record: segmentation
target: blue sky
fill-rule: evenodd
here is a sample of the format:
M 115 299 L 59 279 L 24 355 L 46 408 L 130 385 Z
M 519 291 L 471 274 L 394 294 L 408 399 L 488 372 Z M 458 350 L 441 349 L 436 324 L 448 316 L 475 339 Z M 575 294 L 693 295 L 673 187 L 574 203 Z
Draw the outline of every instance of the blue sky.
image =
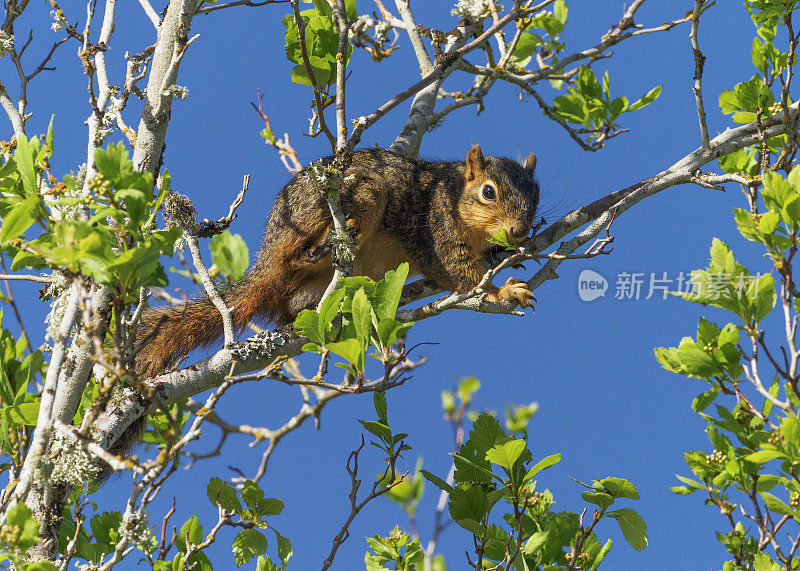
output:
M 483 382 L 474 407 L 501 411 L 505 404 L 537 401 L 540 408 L 529 429 L 534 458 L 562 452 L 562 463 L 540 475 L 539 486 L 554 491 L 557 510 L 582 511 L 581 488 L 569 478 L 585 481 L 612 475 L 630 479 L 643 497 L 634 505 L 648 523 L 649 547 L 637 554 L 623 539 L 613 521 L 600 524 L 598 535 L 615 539 L 606 569 L 721 567 L 726 557 L 713 534 L 725 521 L 698 496 L 680 497 L 669 492 L 677 474 L 687 474 L 682 452 L 710 448 L 701 419 L 688 407 L 701 386 L 662 370 L 653 358 L 653 347 L 675 345 L 683 335 L 693 335 L 700 315 L 724 324 L 727 315 L 673 299 L 615 300 L 615 285 L 620 272 L 644 274 L 644 298 L 651 272 L 673 278 L 705 265 L 712 236 L 728 241 L 753 273 L 772 269 L 757 249 L 739 238 L 730 210 L 745 203 L 736 187 L 725 193 L 685 185 L 672 188 L 637 205 L 613 224 L 614 250 L 610 256 L 567 262 L 559 267 L 560 278 L 538 289 L 536 312 L 521 318 L 452 311 L 413 328 L 409 343 L 437 342 L 416 351 L 429 359 L 405 385 L 389 393 L 389 417 L 394 429 L 409 433 L 406 468 L 412 470 L 417 456 L 423 456 L 426 470 L 445 476 L 453 437 L 441 418 L 440 391 L 453 388 L 460 377 L 474 374 Z M 231 230 L 244 236 L 254 257 L 272 200 L 289 178 L 276 153 L 257 135 L 263 125 L 250 106 L 260 88 L 276 134 L 288 132 L 303 164 L 330 152 L 326 140 L 305 138 L 311 90 L 289 83 L 290 64 L 284 56 L 282 19 L 288 4 L 255 9 L 237 8 L 195 18 L 192 32 L 201 34 L 184 59 L 178 83 L 189 87 L 189 99 L 174 103 L 165 159 L 176 189 L 192 198 L 202 219 L 223 217 L 245 174 L 252 175 L 249 195 Z M 665 85 L 659 101 L 622 119 L 629 131 L 595 154 L 582 151 L 560 128 L 543 117 L 534 101 L 520 101 L 513 86 L 497 85 L 486 100 L 486 111 L 477 117 L 472 107 L 450 114 L 440 128 L 423 139 L 422 157 L 461 160 L 472 143 L 481 143 L 484 153 L 521 158 L 536 152 L 544 215 L 552 222 L 570 210 L 660 171 L 700 145 L 692 87 L 694 68 L 686 24 L 669 32 L 643 36 L 616 46 L 613 58 L 595 63 L 595 72 L 611 71 L 612 93 L 635 99 L 656 85 Z M 268 496 L 283 498 L 287 508 L 273 525 L 293 542 L 293 569 L 319 568 L 348 512 L 349 479 L 343 465 L 360 440 L 359 418 L 373 418 L 371 395 L 338 398 L 325 409 L 318 432 L 310 423 L 281 442 L 261 483 Z M 56 145 L 52 171 L 60 176 L 84 162 L 88 101 L 75 46 L 69 43 L 54 58 L 58 71 L 40 75 L 29 88 L 29 134 L 44 132 L 51 113 L 55 115 Z M 754 29 L 740 3 L 719 3 L 704 17 L 699 41 L 707 59 L 704 85 L 711 136 L 733 124 L 715 105 L 718 92 L 754 75 L 749 53 Z M 223 458 L 199 463 L 187 475 L 177 474 L 150 509 L 156 523 L 176 496 L 178 526 L 197 510 L 207 530 L 217 519 L 204 494 L 210 476 L 233 477 L 228 465 L 253 474 L 265 444 L 249 449 L 244 438 L 231 438 Z M 364 115 L 420 77 L 410 44 L 402 37 L 399 51 L 377 65 L 362 51 L 354 51 L 348 95 L 348 117 Z M 266 381 L 235 386 L 217 408 L 225 420 L 275 428 L 297 412 L 301 401 L 296 390 Z M 569 53 L 591 46 L 621 17 L 621 1 L 572 2 L 564 39 Z M 396 522 L 408 528 L 402 510 L 380 499 L 361 512 L 337 558 L 336 570 L 362 566 L 366 534 L 388 533 Z M 120 3 L 117 27 L 108 56 L 112 84 L 122 82 L 125 51 L 137 52 L 153 42 L 153 29 L 136 3 Z M 49 28 L 49 5 L 36 1 L 16 26 L 19 38 L 32 26 L 36 35 L 26 59 L 32 67 L 57 37 Z M 472 540 L 465 530 L 450 525 L 439 544 L 452 569 L 460 569 Z M 408 115 L 403 104 L 366 133 L 362 145 L 389 145 Z M 649 2 L 639 12 L 635 21 L 649 26 L 680 17 L 693 2 Z M 448 2 L 413 3 L 418 23 L 447 31 L 455 24 Z M 590 303 L 579 300 L 577 278 L 583 269 L 594 269 L 610 282 L 609 294 Z M 15 287 L 30 331 L 37 331 L 47 308 L 36 299 L 35 288 Z M 127 477 L 117 477 L 102 491 L 108 509 L 123 509 L 129 486 Z M 429 484 L 417 519 L 426 542 L 438 494 Z M 219 538 L 211 558 L 221 569 L 233 567 L 229 532 Z M 368 480 L 379 468 L 379 456 L 366 449 L 361 475 Z M 217 430 L 211 426 L 193 451 L 208 451 L 216 444 Z M 15 88 L 10 62 L 2 59 L 3 81 L 13 96 Z M 84 7 L 64 5 L 70 21 L 84 20 Z M 454 75 L 448 90 L 467 86 Z M 131 106 L 125 119 L 132 125 L 139 124 Z M 373 4 L 358 0 L 359 11 L 374 10 Z M 556 93 L 540 86 L 550 102 Z

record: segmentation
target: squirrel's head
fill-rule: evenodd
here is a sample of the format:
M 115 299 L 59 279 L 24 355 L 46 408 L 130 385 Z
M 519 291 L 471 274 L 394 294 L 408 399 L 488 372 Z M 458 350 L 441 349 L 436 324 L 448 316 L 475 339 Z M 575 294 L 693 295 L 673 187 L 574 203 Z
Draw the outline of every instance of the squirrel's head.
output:
M 467 153 L 464 172 L 465 182 L 463 192 L 459 201 L 459 215 L 476 240 L 476 246 L 500 230 L 504 230 L 508 233 L 509 241 L 517 243 L 527 237 L 531 229 L 539 201 L 539 187 L 533 176 L 537 160 L 532 152 L 522 165 L 510 159 L 484 156 L 479 145 L 474 145 Z

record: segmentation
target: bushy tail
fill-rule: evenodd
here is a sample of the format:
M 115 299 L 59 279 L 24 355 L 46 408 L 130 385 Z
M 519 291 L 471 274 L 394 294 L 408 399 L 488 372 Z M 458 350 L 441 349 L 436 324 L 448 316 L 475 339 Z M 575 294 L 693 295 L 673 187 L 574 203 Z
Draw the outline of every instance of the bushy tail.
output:
M 206 295 L 180 305 L 146 310 L 142 316 L 137 333 L 136 371 L 141 378 L 153 377 L 161 373 L 194 349 L 209 345 L 223 336 L 223 326 L 221 314 Z M 239 332 L 251 320 L 261 317 L 272 320 L 280 302 L 280 292 L 275 291 L 274 281 L 259 278 L 259 272 L 251 270 L 249 274 L 221 292 L 223 300 L 230 309 L 234 326 Z

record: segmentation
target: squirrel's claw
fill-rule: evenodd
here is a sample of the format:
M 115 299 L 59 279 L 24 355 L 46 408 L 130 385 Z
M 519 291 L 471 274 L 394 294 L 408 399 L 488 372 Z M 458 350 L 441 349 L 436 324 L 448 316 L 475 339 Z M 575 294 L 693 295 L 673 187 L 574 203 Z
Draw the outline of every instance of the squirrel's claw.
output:
M 526 282 L 515 278 L 509 278 L 503 286 L 495 294 L 488 297 L 489 301 L 506 301 L 515 303 L 524 309 L 528 307 L 533 308 L 533 303 L 536 299 L 532 292 L 528 288 Z

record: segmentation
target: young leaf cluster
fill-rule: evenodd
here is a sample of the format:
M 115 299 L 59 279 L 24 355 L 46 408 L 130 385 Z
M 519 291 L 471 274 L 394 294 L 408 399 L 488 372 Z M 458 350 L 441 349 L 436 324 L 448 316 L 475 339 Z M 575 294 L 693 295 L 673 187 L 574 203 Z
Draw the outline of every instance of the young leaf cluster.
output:
M 336 289 L 323 300 L 318 310 L 303 310 L 293 324 L 310 342 L 303 347 L 304 351 L 322 353 L 329 352 L 344 358 L 348 363 L 336 363 L 362 382 L 365 378 L 366 358 L 370 347 L 375 347 L 375 352 L 369 355 L 383 363 L 386 368 L 405 358 L 403 354 L 398 355 L 393 352 L 393 345 L 404 338 L 413 323 L 400 323 L 395 317 L 405 281 L 410 267 L 404 262 L 397 269 L 387 272 L 382 280 L 377 283 L 366 277 L 349 277 L 341 279 Z M 336 324 L 340 317 L 340 325 Z
M 565 48 L 565 44 L 559 41 L 559 36 L 563 32 L 568 13 L 568 8 L 564 0 L 557 0 L 553 5 L 553 11 L 545 10 L 540 12 L 530 18 L 519 20 L 517 24 L 524 32 L 520 37 L 513 55 L 513 62 L 522 69 L 529 64 L 538 48 L 538 52 L 541 58 L 553 57 Z M 560 88 L 561 80 L 553 80 L 558 82 L 553 86 Z
M 568 87 L 566 94 L 555 98 L 554 107 L 555 114 L 566 122 L 582 126 L 584 129 L 578 132 L 590 134 L 587 141 L 596 140 L 606 137 L 619 127 L 616 120 L 624 113 L 635 111 L 649 105 L 659 97 L 662 87 L 657 86 L 631 104 L 626 96 L 612 98 L 609 72 L 605 72 L 601 84 L 590 67 L 583 65 L 579 70 L 574 85 Z
M 90 193 L 82 193 L 82 181 L 72 176 L 66 176 L 62 184 L 48 173 L 48 160 L 52 153 L 52 130 L 42 145 L 37 138 L 18 137 L 16 151 L 0 168 L 0 215 L 3 219 L 0 235 L 0 246 L 13 258 L 12 269 L 53 267 L 90 277 L 97 283 L 111 286 L 124 295 L 134 294 L 138 300 L 138 288 L 150 285 L 165 285 L 167 280 L 159 261 L 161 254 L 171 255 L 175 243 L 181 232 L 178 228 L 159 230 L 155 228 L 154 218 L 169 190 L 169 176 L 165 175 L 159 192 L 154 194 L 152 174 L 135 171 L 123 144 L 111 145 L 105 150 L 97 149 L 94 159 L 99 172 L 88 182 Z M 40 229 L 35 238 L 31 229 L 34 225 Z
M 333 20 L 333 11 L 327 0 L 313 0 L 314 8 L 300 12 L 301 18 L 307 23 L 304 31 L 305 39 L 305 47 L 313 75 L 320 86 L 332 86 L 336 81 L 336 71 L 339 36 Z M 312 82 L 303 58 L 300 33 L 293 14 L 288 14 L 282 20 L 285 28 L 286 56 L 289 61 L 296 64 L 290 75 L 292 82 L 303 85 L 312 86 Z M 355 0 L 344 0 L 348 20 L 355 20 L 357 16 Z M 345 63 L 349 60 L 353 47 L 348 44 Z
M 212 478 L 207 487 L 207 495 L 212 504 L 218 507 L 226 524 L 242 528 L 233 541 L 233 555 L 237 567 L 246 564 L 254 558 L 258 558 L 256 568 L 260 570 L 285 570 L 292 553 L 290 541 L 284 537 L 267 522 L 266 517 L 280 515 L 285 504 L 278 498 L 265 498 L 263 490 L 252 480 L 246 480 L 240 494 L 231 486 L 219 478 Z M 266 555 L 268 541 L 264 531 L 268 529 L 275 535 L 278 559 L 280 563 L 280 568 Z M 194 519 L 192 536 L 187 536 L 187 543 L 199 545 L 203 537 L 203 527 Z
M 534 463 L 526 438 L 511 437 L 501 427 L 496 418 L 488 414 L 481 414 L 474 422 L 468 439 L 453 456 L 455 468 L 453 485 L 428 471 L 421 470 L 422 475 L 437 487 L 447 492 L 449 513 L 454 522 L 474 536 L 476 560 L 470 559 L 470 565 L 476 569 L 498 565 L 517 570 L 573 565 L 577 569 L 596 569 L 611 548 L 611 541 L 600 543 L 592 530 L 603 517 L 615 519 L 631 545 L 638 551 L 646 546 L 646 526 L 636 512 L 628 508 L 610 509 L 616 500 L 623 498 L 638 499 L 638 493 L 629 481 L 619 478 L 608 478 L 596 481 L 583 496 L 585 500 L 598 506 L 592 524 L 585 525 L 578 513 L 553 511 L 554 498 L 548 490 L 537 492 L 534 478 L 542 471 L 558 463 L 562 455 L 553 454 Z

